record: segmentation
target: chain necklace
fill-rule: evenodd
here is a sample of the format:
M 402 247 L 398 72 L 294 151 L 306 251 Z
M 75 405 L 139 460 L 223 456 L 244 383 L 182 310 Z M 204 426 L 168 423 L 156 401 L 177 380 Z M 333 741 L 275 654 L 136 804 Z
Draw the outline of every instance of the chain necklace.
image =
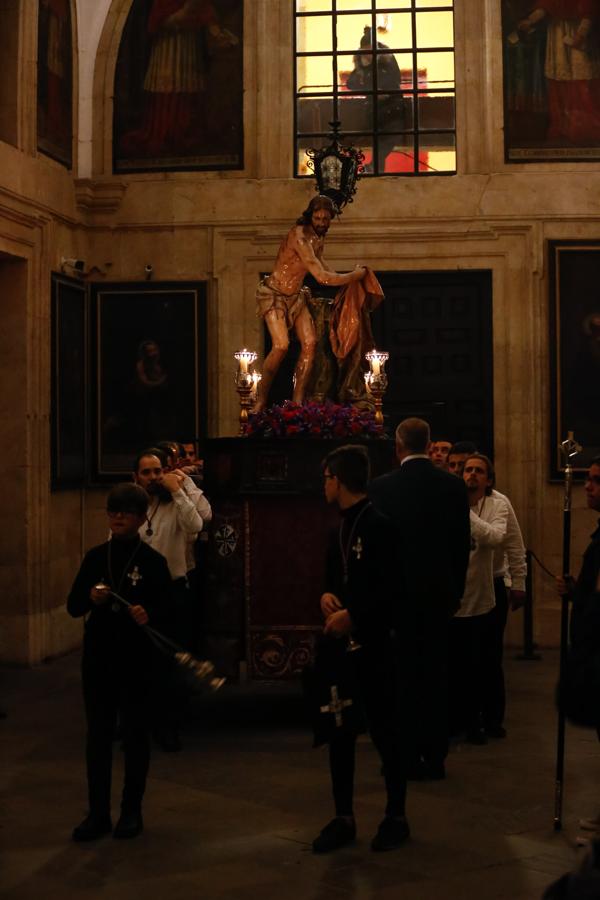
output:
M 156 506 L 153 511 L 150 517 L 146 516 L 147 525 L 146 532 L 145 532 L 148 537 L 152 536 L 154 532 L 152 526 L 152 522 L 160 505 L 160 498 L 157 498 L 156 502 Z
M 369 500 L 363 507 L 353 521 L 348 538 L 344 546 L 343 535 L 344 520 L 342 522 L 339 531 L 339 544 L 342 561 L 343 571 L 343 581 L 346 585 L 348 581 L 348 568 L 349 556 L 354 535 L 359 521 L 367 509 L 372 505 Z
M 115 593 L 120 594 L 122 585 L 125 577 L 141 545 L 142 541 L 141 537 L 138 537 L 137 543 L 122 571 L 119 581 L 115 588 L 115 580 L 113 576 L 112 561 L 112 540 L 108 542 L 108 569 L 110 586 Z

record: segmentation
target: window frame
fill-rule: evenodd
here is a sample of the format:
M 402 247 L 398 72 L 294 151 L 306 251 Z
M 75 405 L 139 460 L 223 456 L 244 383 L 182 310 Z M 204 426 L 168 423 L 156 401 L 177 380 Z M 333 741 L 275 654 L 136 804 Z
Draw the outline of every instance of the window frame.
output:
M 328 139 L 331 130 L 299 133 L 299 100 L 325 98 L 332 101 L 333 120 L 340 121 L 339 110 L 340 96 L 366 96 L 370 99 L 385 96 L 409 97 L 412 102 L 411 127 L 389 130 L 378 127 L 379 103 L 371 103 L 370 132 L 341 129 L 344 144 L 355 144 L 355 138 L 369 134 L 372 139 L 372 159 L 374 171 L 363 173 L 363 177 L 435 177 L 453 176 L 457 174 L 456 77 L 455 56 L 455 0 L 441 0 L 436 6 L 419 8 L 415 5 L 419 0 L 410 0 L 410 7 L 405 10 L 395 5 L 393 0 L 383 9 L 376 8 L 377 0 L 364 0 L 364 8 L 343 10 L 337 8 L 338 0 L 332 0 L 330 9 L 307 12 L 297 10 L 298 0 L 291 0 L 293 7 L 293 46 L 294 120 L 293 178 L 312 178 L 312 173 L 302 174 L 298 172 L 300 139 Z M 408 14 L 411 18 L 412 44 L 410 48 L 390 46 L 383 49 L 377 48 L 378 37 L 373 47 L 365 53 L 377 58 L 386 54 L 410 54 L 412 59 L 412 85 L 409 91 L 403 88 L 378 90 L 379 65 L 372 66 L 372 89 L 356 91 L 340 90 L 338 82 L 338 58 L 351 55 L 357 51 L 337 50 L 337 25 L 338 17 L 368 13 L 371 17 L 371 33 L 376 35 L 376 18 L 384 12 Z M 454 138 L 453 148 L 455 156 L 454 169 L 442 171 L 421 171 L 419 156 L 422 136 L 428 134 L 451 134 Z M 419 88 L 418 54 L 429 53 L 452 53 L 454 65 L 453 88 Z M 411 171 L 389 172 L 379 171 L 379 137 L 399 133 L 412 139 L 413 166 Z M 453 46 L 417 47 L 417 14 L 438 12 L 452 12 Z M 315 92 L 299 93 L 298 78 L 298 59 L 317 57 L 332 57 L 332 92 Z M 298 51 L 298 23 L 301 18 L 331 17 L 332 27 L 332 42 L 330 50 L 316 51 Z M 432 95 L 450 95 L 454 100 L 454 128 L 420 128 L 420 98 Z

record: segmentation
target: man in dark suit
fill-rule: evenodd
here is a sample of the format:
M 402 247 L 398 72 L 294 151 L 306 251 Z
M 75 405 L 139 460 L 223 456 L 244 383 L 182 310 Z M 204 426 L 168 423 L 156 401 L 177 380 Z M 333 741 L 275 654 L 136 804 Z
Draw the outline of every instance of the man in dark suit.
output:
M 447 651 L 449 621 L 458 608 L 464 591 L 470 548 L 469 506 L 464 482 L 433 465 L 428 455 L 430 432 L 428 423 L 418 418 L 410 418 L 401 422 L 396 431 L 396 454 L 401 466 L 397 469 L 372 481 L 368 490 L 375 506 L 392 520 L 396 530 L 398 579 L 403 591 L 394 608 L 394 626 L 400 659 L 401 679 L 409 742 L 409 776 L 416 779 L 445 777 L 444 763 L 448 749 Z

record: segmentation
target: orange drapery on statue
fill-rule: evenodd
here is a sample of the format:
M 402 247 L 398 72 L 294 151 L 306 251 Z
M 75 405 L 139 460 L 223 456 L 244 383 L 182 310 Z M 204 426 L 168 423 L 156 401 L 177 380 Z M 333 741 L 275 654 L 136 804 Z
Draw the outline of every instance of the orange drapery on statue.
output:
M 359 281 L 343 286 L 336 295 L 330 326 L 330 341 L 333 352 L 338 360 L 340 373 L 337 393 L 339 402 L 352 402 L 366 397 L 366 392 L 363 374 L 365 370 L 364 355 L 375 347 L 370 320 L 370 314 L 381 302 L 384 298 L 383 290 L 374 272 L 367 266 L 366 275 Z

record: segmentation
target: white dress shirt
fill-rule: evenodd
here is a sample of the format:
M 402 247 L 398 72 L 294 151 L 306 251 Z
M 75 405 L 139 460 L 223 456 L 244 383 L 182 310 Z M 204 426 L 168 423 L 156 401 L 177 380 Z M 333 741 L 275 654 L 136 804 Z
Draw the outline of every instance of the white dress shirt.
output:
M 203 520 L 193 501 L 182 488 L 172 494 L 172 502 L 161 501 L 156 505 L 156 499 L 152 499 L 147 515 L 147 522 L 138 530 L 141 538 L 166 558 L 172 579 L 184 577 L 189 572 L 187 553 L 189 542 L 194 540 L 203 527 Z M 146 533 L 151 530 L 151 534 Z
M 496 548 L 494 555 L 494 578 L 503 577 L 506 584 L 515 590 L 524 591 L 527 571 L 526 550 L 517 518 L 511 503 L 506 496 L 493 489 L 492 497 L 504 500 L 508 508 L 507 530 L 505 539 L 501 547 Z
M 501 546 L 505 538 L 507 529 L 508 509 L 505 500 L 491 496 L 485 496 L 475 506 L 470 507 L 471 541 L 471 550 L 466 580 L 465 591 L 456 617 L 465 617 L 479 615 L 489 612 L 495 605 L 493 574 L 494 550 Z

